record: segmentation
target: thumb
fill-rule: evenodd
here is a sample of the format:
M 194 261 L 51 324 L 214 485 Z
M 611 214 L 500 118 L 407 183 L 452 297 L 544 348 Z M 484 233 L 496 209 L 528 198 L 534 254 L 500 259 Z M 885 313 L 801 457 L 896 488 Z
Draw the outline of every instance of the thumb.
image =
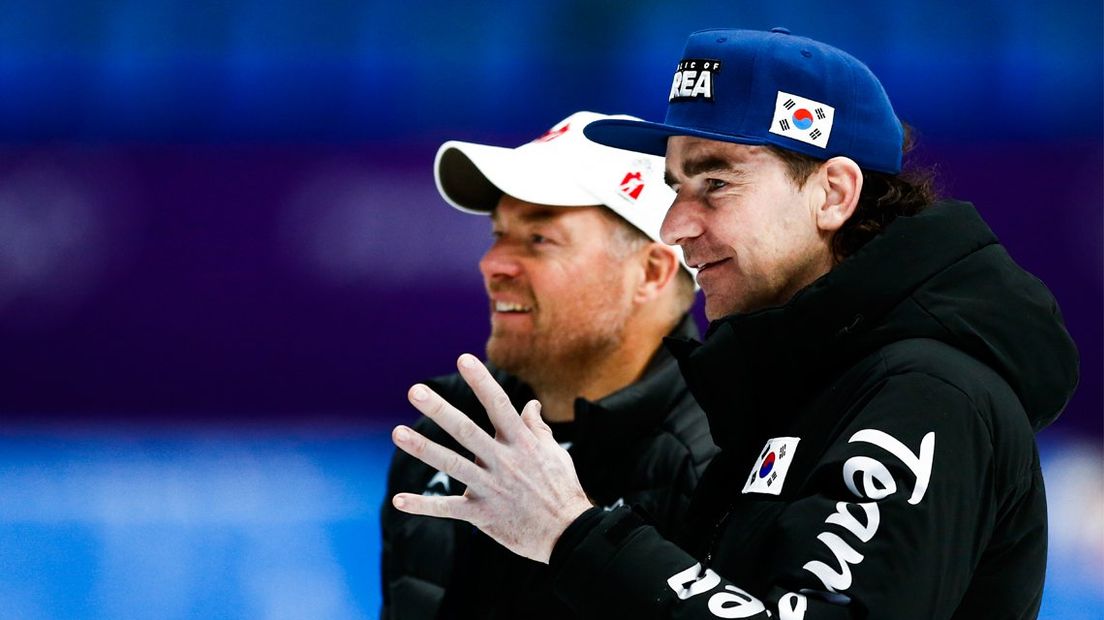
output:
M 542 407 L 539 401 L 535 400 L 531 400 L 524 407 L 521 414 L 521 418 L 526 427 L 540 439 L 544 436 L 551 437 L 552 433 L 550 427 L 546 424 L 541 416 L 541 411 Z

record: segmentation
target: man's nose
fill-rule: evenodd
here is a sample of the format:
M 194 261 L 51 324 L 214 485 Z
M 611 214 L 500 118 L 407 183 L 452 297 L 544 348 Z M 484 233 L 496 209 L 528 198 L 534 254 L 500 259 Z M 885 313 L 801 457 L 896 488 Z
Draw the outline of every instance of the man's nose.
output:
M 521 266 L 515 255 L 501 243 L 495 243 L 484 255 L 480 261 L 479 266 L 483 277 L 488 281 L 500 278 L 510 278 L 517 277 L 521 272 Z
M 681 245 L 685 242 L 701 235 L 703 230 L 699 215 L 700 210 L 698 200 L 688 194 L 685 190 L 681 190 L 668 210 L 661 225 L 660 234 L 661 240 L 669 245 Z

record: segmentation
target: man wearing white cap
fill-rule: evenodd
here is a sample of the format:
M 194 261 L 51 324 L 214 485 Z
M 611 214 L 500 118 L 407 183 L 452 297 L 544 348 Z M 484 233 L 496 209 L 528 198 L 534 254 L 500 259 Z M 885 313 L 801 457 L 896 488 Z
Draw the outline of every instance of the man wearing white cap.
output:
M 663 180 L 663 158 L 597 145 L 584 137 L 583 128 L 594 120 L 633 119 L 578 112 L 529 143 L 514 149 L 452 141 L 439 148 L 435 164 L 436 185 L 447 203 L 462 211 L 490 216 L 493 242 L 479 265 L 490 300 L 491 330 L 486 349 L 493 374 L 517 408 L 536 397 L 543 405 L 542 416 L 559 443 L 568 450 L 586 494 L 599 506 L 633 505 L 649 515 L 670 536 L 681 527 L 691 493 L 714 450 L 704 416 L 682 381 L 676 363 L 660 344 L 664 336 L 695 337 L 696 329 L 688 311 L 696 295 L 693 277 L 679 250 L 658 242 L 661 221 L 674 196 Z M 545 585 L 545 565 L 516 556 L 466 523 L 408 515 L 395 510 L 387 500 L 383 508 L 383 618 L 558 618 L 572 615 Z M 430 496 L 464 494 L 465 484 L 399 451 L 390 468 L 387 499 L 400 491 Z M 487 431 L 493 427 L 473 391 L 455 374 L 427 383 Z M 420 434 L 464 454 L 463 450 L 428 418 L 415 425 Z

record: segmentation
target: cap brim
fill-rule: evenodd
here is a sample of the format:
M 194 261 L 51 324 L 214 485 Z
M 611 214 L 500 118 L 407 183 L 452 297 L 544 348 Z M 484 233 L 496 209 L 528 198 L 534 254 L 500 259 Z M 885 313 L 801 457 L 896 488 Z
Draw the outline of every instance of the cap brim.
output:
M 506 194 L 527 202 L 557 206 L 587 206 L 601 203 L 592 194 L 581 188 L 571 173 L 559 162 L 529 151 L 449 140 L 438 149 L 434 165 L 436 185 L 443 198 L 456 209 L 471 213 L 486 213 L 493 211 L 502 195 Z
M 584 128 L 584 133 L 587 138 L 597 143 L 612 147 L 659 156 L 665 156 L 668 138 L 674 136 L 685 136 L 698 137 L 712 140 L 752 145 L 767 144 L 762 138 L 755 138 L 651 122 L 612 119 L 595 121 Z

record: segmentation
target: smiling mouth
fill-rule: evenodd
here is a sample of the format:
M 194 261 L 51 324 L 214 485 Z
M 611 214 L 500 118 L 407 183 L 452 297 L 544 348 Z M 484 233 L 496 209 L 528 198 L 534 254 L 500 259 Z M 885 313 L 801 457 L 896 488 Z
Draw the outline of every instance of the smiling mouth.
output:
M 724 263 L 731 259 L 728 258 L 724 258 L 722 259 L 710 262 L 706 262 L 700 263 L 696 265 L 690 265 L 695 268 L 700 275 L 703 272 L 707 271 Z
M 494 301 L 492 304 L 492 308 L 495 313 L 516 314 L 524 314 L 532 312 L 533 308 L 516 303 L 500 301 Z

